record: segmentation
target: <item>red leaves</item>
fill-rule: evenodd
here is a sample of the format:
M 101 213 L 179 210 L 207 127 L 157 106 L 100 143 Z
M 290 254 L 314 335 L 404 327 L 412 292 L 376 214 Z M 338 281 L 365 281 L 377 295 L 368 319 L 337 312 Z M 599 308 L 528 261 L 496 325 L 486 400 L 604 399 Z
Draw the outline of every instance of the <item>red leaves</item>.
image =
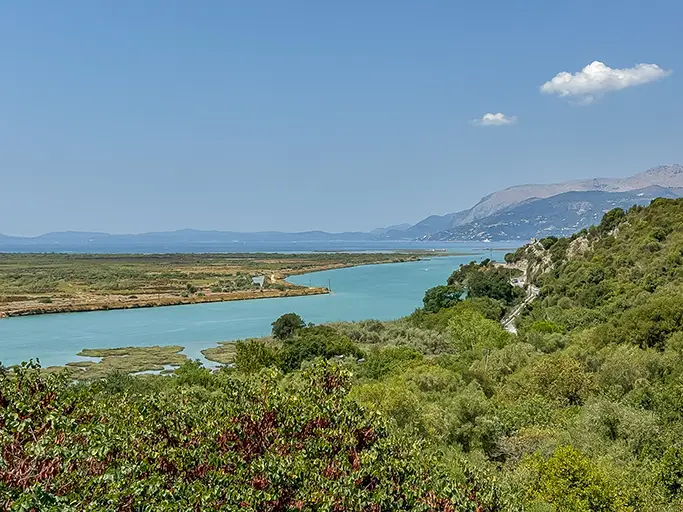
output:
M 236 433 L 228 430 L 226 430 L 219 434 L 217 441 L 220 452 L 223 454 L 231 450 L 235 444 L 239 442 L 240 438 Z
M 133 510 L 134 502 L 134 498 L 131 494 L 131 496 L 127 496 L 120 504 L 118 509 L 121 511 L 129 512 Z
M 332 462 L 325 467 L 322 472 L 322 475 L 326 478 L 333 480 L 338 478 L 341 474 L 340 470 L 338 469 L 336 465 Z
M 457 512 L 453 504 L 449 499 L 443 498 L 438 497 L 433 491 L 429 491 L 422 500 L 429 508 L 429 512 Z M 478 508 L 476 512 L 480 512 Z
M 111 464 L 115 457 L 113 452 L 109 452 L 105 460 L 99 460 L 93 457 L 88 457 L 85 462 L 87 473 L 92 476 L 100 476 L 105 473 L 107 469 Z
M 216 468 L 207 464 L 199 464 L 199 465 L 187 471 L 185 475 L 185 480 L 189 482 L 195 481 L 203 478 L 212 470 Z
M 88 474 L 92 476 L 101 476 L 105 472 L 107 467 L 107 463 L 103 461 L 98 460 L 91 457 L 86 460 L 86 469 Z
M 352 466 L 354 470 L 358 470 L 360 467 L 360 459 L 356 450 L 352 448 L 349 452 L 348 457 L 349 462 Z
M 57 457 L 49 459 L 40 462 L 38 465 L 36 480 L 40 482 L 48 482 L 57 474 L 61 471 L 62 467 L 62 463 L 61 458 Z
M 327 393 L 331 393 L 336 390 L 343 388 L 347 381 L 343 376 L 329 372 L 324 375 L 322 383 L 323 390 Z
M 266 477 L 262 475 L 257 475 L 252 479 L 251 484 L 254 489 L 259 490 L 263 490 L 267 487 L 269 483 Z
M 328 418 L 317 417 L 317 418 L 310 420 L 295 434 L 298 439 L 303 441 L 307 439 L 313 435 L 317 430 L 321 430 L 329 428 L 331 426 L 331 422 Z
M 278 437 L 277 429 L 277 413 L 271 410 L 266 412 L 260 420 L 255 420 L 251 416 L 244 414 L 233 418 L 232 421 L 235 426 L 235 430 L 226 430 L 219 435 L 217 442 L 222 453 L 232 450 L 238 453 L 248 462 L 264 454 Z
M 164 473 L 174 476 L 178 474 L 178 470 L 177 466 L 174 462 L 167 459 L 167 458 L 163 456 L 159 458 L 158 465 L 159 469 Z
M 377 435 L 372 427 L 367 426 L 363 428 L 358 429 L 354 432 L 355 438 L 356 436 L 357 448 L 359 450 L 363 450 L 373 445 L 377 439 Z
M 74 410 L 76 406 L 76 404 L 75 402 L 71 402 L 63 409 L 62 414 L 64 416 L 69 416 Z
M 425 497 L 428 490 L 434 488 L 412 462 L 410 451 L 399 444 L 401 439 L 392 439 L 390 430 L 366 415 L 337 390 L 348 383 L 340 372 L 323 368 L 311 382 L 316 384 L 305 390 L 283 390 L 274 383 L 217 380 L 216 384 L 224 387 L 222 394 L 187 394 L 175 390 L 175 381 L 162 393 L 148 392 L 123 395 L 65 385 L 61 392 L 50 380 L 37 395 L 29 382 L 18 396 L 0 380 L 1 400 L 9 400 L 10 414 L 0 407 L 0 417 L 10 418 L 5 428 L 9 433 L 0 444 L 0 458 L 4 472 L 0 472 L 0 487 L 9 489 L 15 501 L 28 487 L 37 485 L 47 492 L 81 504 L 109 503 L 119 511 L 147 505 L 155 507 L 170 496 L 190 510 L 217 509 L 223 504 L 234 507 L 242 498 L 245 509 L 267 512 L 286 512 L 325 506 L 337 512 L 356 510 L 381 512 L 390 508 L 387 498 L 408 509 L 413 506 L 435 512 L 454 512 L 452 504 L 437 492 Z M 15 420 L 19 411 L 29 418 L 23 422 Z M 0 507 L 12 507 L 12 501 L 0 502 Z M 135 488 L 138 494 L 127 496 Z
M 43 483 L 48 487 L 50 482 L 62 469 L 62 460 L 58 457 L 53 457 L 41 458 L 33 456 L 27 454 L 19 443 L 15 441 L 14 443 L 3 446 L 2 451 L 2 457 L 8 469 L 0 474 L 0 480 L 9 487 L 16 487 L 22 489 L 26 489 L 38 482 Z
M 83 435 L 82 434 L 78 434 L 74 436 L 73 437 L 73 442 L 82 446 L 87 446 L 88 442 L 87 438 Z
M 49 392 L 43 396 L 40 402 L 41 407 L 46 408 L 49 406 L 56 400 L 57 396 L 55 392 Z
M 360 462 L 359 452 L 368 448 L 374 444 L 377 439 L 377 435 L 373 428 L 368 426 L 354 430 L 354 436 L 356 440 L 356 446 L 349 449 L 348 455 L 348 459 L 354 471 L 359 470 L 361 465 Z

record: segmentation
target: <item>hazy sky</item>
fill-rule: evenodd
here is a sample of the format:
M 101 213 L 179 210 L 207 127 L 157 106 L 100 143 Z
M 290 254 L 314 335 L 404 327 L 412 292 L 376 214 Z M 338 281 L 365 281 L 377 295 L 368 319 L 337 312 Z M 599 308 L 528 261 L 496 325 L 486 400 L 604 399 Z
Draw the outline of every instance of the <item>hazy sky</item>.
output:
M 20 1 L 0 4 L 0 234 L 31 235 L 58 230 L 133 232 L 187 228 L 233 230 L 363 230 L 468 208 L 483 195 L 511 185 L 598 176 L 626 176 L 663 163 L 683 162 L 683 1 L 597 0 L 561 2 L 536 1 L 372 0 L 319 1 L 119 0 Z

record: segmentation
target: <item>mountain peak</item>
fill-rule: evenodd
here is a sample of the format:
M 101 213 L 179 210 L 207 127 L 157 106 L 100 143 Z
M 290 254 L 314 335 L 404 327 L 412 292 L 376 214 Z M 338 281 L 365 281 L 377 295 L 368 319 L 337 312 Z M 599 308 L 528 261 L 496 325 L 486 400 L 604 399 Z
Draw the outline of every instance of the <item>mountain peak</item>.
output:
M 662 165 L 654 167 L 641 174 L 651 176 L 672 176 L 679 175 L 683 174 L 683 165 L 677 164 L 672 164 L 670 165 Z

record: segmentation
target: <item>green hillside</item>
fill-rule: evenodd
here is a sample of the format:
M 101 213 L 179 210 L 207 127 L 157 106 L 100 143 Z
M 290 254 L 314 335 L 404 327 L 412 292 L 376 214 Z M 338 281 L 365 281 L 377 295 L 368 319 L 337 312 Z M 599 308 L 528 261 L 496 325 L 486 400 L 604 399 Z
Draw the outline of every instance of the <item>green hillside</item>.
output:
M 567 239 L 543 239 L 507 256 L 508 269 L 487 261 L 461 266 L 443 285 L 425 292 L 425 307 L 396 322 L 367 321 L 314 326 L 289 313 L 274 322 L 273 337 L 218 346 L 205 352 L 208 357 L 229 365 L 214 373 L 188 362 L 171 376 L 113 376 L 72 385 L 73 378 L 26 367 L 0 374 L 0 507 L 20 510 L 220 510 L 431 511 L 679 511 L 683 506 L 683 200 L 655 200 L 651 206 L 609 212 L 599 225 Z M 508 280 L 523 275 L 541 291 L 517 319 L 517 335 L 503 330 L 500 320 L 528 295 Z

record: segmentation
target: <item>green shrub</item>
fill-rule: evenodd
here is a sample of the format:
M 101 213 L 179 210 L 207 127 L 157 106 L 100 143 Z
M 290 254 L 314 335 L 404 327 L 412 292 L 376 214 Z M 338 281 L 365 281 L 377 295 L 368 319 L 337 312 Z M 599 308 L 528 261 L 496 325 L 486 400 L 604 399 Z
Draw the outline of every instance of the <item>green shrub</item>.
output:
M 281 369 L 285 372 L 296 370 L 300 367 L 302 362 L 320 357 L 328 359 L 334 356 L 351 356 L 355 358 L 363 357 L 363 352 L 348 338 L 340 334 L 333 328 L 326 326 L 315 326 L 299 329 L 296 334 L 285 339 L 279 354 Z
M 431 313 L 437 313 L 439 310 L 451 307 L 458 303 L 464 293 L 464 289 L 454 286 L 448 286 L 440 285 L 427 290 L 423 298 L 424 310 Z
M 297 330 L 305 327 L 305 323 L 301 317 L 295 313 L 288 313 L 281 316 L 272 323 L 272 334 L 276 339 L 283 340 L 287 339 L 293 336 Z
M 527 496 L 530 501 L 540 501 L 554 505 L 556 510 L 579 512 L 608 512 L 627 511 L 626 506 L 617 489 L 604 472 L 597 467 L 586 457 L 571 446 L 564 446 L 557 449 L 551 458 L 545 460 L 537 455 L 526 462 L 528 468 L 532 470 L 534 474 L 533 481 L 527 490 Z
M 264 368 L 277 366 L 280 359 L 278 348 L 273 346 L 265 341 L 257 339 L 241 340 L 236 342 L 235 347 L 234 365 L 237 370 L 247 373 L 254 373 L 259 371 Z

